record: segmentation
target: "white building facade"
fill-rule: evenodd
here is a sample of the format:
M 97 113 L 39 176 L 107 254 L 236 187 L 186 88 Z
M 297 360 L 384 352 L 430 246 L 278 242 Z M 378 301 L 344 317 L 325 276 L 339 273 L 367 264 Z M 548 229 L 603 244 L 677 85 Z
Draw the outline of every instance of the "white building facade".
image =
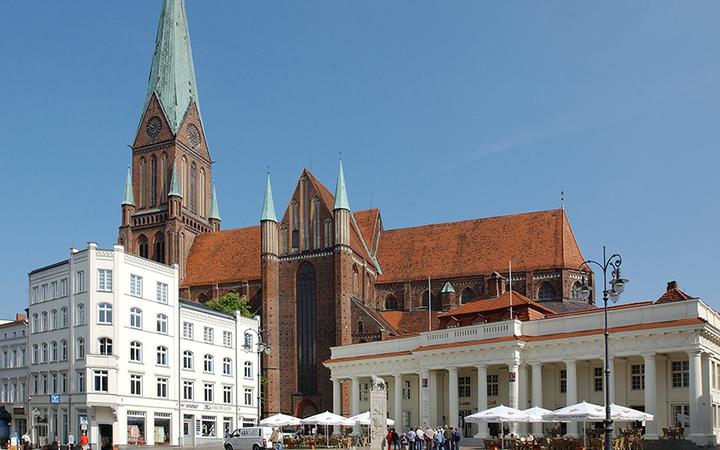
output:
M 44 443 L 55 439 L 64 444 L 70 432 L 76 437 L 87 431 L 91 443 L 101 448 L 113 445 L 194 445 L 200 440 L 222 439 L 222 429 L 256 422 L 255 402 L 247 406 L 238 402 L 238 380 L 243 386 L 250 381 L 238 378 L 235 366 L 249 361 L 256 368 L 258 357 L 253 348 L 243 349 L 245 330 L 258 330 L 259 320 L 225 314 L 178 299 L 178 266 L 169 266 L 125 253 L 121 245 L 104 251 L 91 242 L 84 251 L 72 250 L 68 260 L 30 272 L 30 292 L 28 353 L 30 362 L 28 385 L 30 393 L 29 410 L 34 442 Z M 185 351 L 194 355 L 190 366 L 183 366 Z M 190 323 L 196 331 L 190 337 L 182 331 Z M 225 366 L 228 360 L 233 367 L 228 375 Z
M 584 312 L 560 314 L 539 320 L 524 321 L 514 320 L 443 329 L 405 338 L 332 348 L 332 358 L 324 363 L 331 369 L 334 386 L 334 411 L 339 414 L 343 407 L 341 382 L 350 383 L 350 413 L 355 414 L 369 409 L 367 390 L 371 374 L 382 375 L 389 387 L 388 411 L 400 430 L 410 427 L 448 424 L 461 427 L 466 436 L 488 437 L 488 425 L 463 423 L 462 417 L 501 404 L 521 409 L 537 405 L 550 410 L 583 401 L 604 405 L 604 357 L 603 310 L 598 309 Z M 657 439 L 665 427 L 684 427 L 686 437 L 699 444 L 717 444 L 720 439 L 720 315 L 697 298 L 668 303 L 647 302 L 614 307 L 609 310 L 611 370 L 610 395 L 613 402 L 652 413 L 656 420 L 646 423 L 646 439 Z M 577 424 L 568 423 L 567 434 L 578 435 Z M 533 432 L 543 434 L 543 424 L 533 424 Z
M 0 403 L 12 417 L 9 433 L 11 437 L 14 433 L 21 437 L 27 430 L 27 410 L 28 392 L 27 387 L 28 365 L 27 349 L 28 331 L 28 323 L 26 317 L 21 314 L 17 314 L 15 320 L 0 322 Z

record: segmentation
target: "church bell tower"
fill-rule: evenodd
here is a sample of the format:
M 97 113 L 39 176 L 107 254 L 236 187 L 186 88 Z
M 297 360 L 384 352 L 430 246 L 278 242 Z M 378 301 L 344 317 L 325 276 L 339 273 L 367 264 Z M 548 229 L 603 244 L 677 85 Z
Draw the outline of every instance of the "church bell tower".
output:
M 206 140 L 199 104 L 184 0 L 163 0 L 143 112 L 132 146 L 132 166 L 126 184 L 118 242 L 125 247 L 127 252 L 168 264 L 179 264 L 181 278 L 184 274 L 186 256 L 197 234 L 220 230 L 219 210 L 212 182 L 212 162 Z

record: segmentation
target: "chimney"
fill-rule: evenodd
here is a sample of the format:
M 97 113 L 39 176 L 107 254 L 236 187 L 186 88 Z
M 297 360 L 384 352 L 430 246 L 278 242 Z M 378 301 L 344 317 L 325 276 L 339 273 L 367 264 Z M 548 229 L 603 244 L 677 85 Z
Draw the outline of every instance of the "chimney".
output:
M 487 290 L 489 298 L 498 297 L 505 293 L 505 278 L 497 272 L 493 272 L 488 279 L 487 286 Z
M 26 320 L 26 316 L 24 314 L 18 313 L 17 312 L 15 321 L 22 321 Z
M 673 280 L 668 282 L 667 283 L 667 290 L 668 292 L 672 290 L 678 289 L 678 286 L 677 281 Z

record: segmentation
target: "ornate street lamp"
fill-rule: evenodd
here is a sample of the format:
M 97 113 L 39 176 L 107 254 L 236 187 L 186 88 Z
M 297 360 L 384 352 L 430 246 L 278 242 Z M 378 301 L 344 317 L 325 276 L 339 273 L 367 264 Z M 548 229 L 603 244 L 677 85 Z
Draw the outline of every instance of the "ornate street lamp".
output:
M 608 301 L 616 304 L 625 287 L 629 280 L 621 277 L 620 267 L 622 263 L 622 257 L 618 254 L 614 254 L 607 258 L 605 246 L 603 246 L 603 256 L 602 263 L 591 260 L 584 261 L 579 268 L 586 267 L 592 271 L 591 264 L 599 267 L 603 273 L 604 330 L 605 360 L 605 408 L 606 416 L 604 422 L 605 450 L 612 450 L 612 438 L 613 422 L 611 417 L 610 402 L 610 383 L 609 350 L 608 309 Z M 590 297 L 592 287 L 588 286 L 587 277 L 584 276 L 579 293 L 580 297 L 583 301 L 587 301 Z M 609 290 L 607 276 L 609 271 L 612 279 L 609 281 L 611 287 Z

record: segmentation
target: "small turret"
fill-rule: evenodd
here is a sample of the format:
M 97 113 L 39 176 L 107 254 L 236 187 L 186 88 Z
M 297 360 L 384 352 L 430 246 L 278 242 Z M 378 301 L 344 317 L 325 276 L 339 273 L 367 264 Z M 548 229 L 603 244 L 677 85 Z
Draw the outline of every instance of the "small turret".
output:
M 351 212 L 347 195 L 342 161 L 340 161 L 338 174 L 335 193 L 334 210 L 335 234 L 335 246 L 350 246 L 350 216 Z
M 215 186 L 213 185 L 212 195 L 211 199 L 210 208 L 210 213 L 208 217 L 210 225 L 211 225 L 214 231 L 220 230 L 220 224 L 221 220 L 219 210 Z
M 168 194 L 168 213 L 169 217 L 179 217 L 183 211 L 181 211 L 182 205 L 182 194 L 180 190 L 177 175 L 178 172 L 177 167 L 177 163 L 175 160 L 173 167 L 171 178 L 170 188 Z
M 441 298 L 442 309 L 447 310 L 451 309 L 457 306 L 457 299 L 455 290 L 453 286 L 450 282 L 446 282 L 443 287 L 440 294 Z
M 122 226 L 129 226 L 130 224 L 131 217 L 135 210 L 134 198 L 133 191 L 131 170 L 128 166 L 123 202 L 121 203 L 122 209 L 122 218 L 121 222 Z

